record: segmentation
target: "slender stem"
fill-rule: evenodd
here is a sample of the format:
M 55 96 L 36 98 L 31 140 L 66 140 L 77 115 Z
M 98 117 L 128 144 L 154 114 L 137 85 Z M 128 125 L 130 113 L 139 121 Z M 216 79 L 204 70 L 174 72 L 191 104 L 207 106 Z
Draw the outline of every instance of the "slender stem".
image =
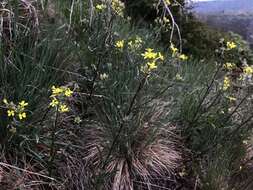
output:
M 51 137 L 50 155 L 49 160 L 49 164 L 48 169 L 50 178 L 52 175 L 52 168 L 55 157 L 55 141 L 56 135 L 55 135 L 57 127 L 58 116 L 59 114 L 58 109 L 58 105 L 56 108 L 55 119 L 54 124 L 52 128 Z
M 135 94 L 134 97 L 133 97 L 128 110 L 126 114 L 127 117 L 131 112 L 135 101 L 139 93 L 143 87 L 145 83 L 146 79 L 148 75 L 147 73 L 141 81 Z
M 140 105 L 139 108 L 145 105 L 146 105 L 151 102 L 157 98 L 161 97 L 162 95 L 168 91 L 168 89 L 174 86 L 175 85 L 171 84 L 169 85 L 161 91 L 159 91 L 152 97 L 151 98 Z
M 220 65 L 217 69 L 217 70 L 214 75 L 211 82 L 207 87 L 206 91 L 201 100 L 197 108 L 196 112 L 195 112 L 191 122 L 190 121 L 190 125 L 196 122 L 199 118 L 200 117 L 197 117 L 199 113 L 201 107 L 204 101 L 205 101 L 209 94 L 211 90 L 217 76 L 219 72 L 222 67 L 222 64 L 220 64 Z
M 109 159 L 111 154 L 118 139 L 119 138 L 122 131 L 124 125 L 124 121 L 122 121 L 119 129 L 116 136 L 113 141 L 106 158 L 102 168 L 104 169 L 106 166 L 107 162 Z M 146 79 L 148 75 L 145 75 L 145 76 L 141 81 L 135 94 L 133 97 L 128 110 L 126 114 L 126 118 L 131 113 L 134 103 L 139 93 L 143 87 L 145 83 Z
M 248 93 L 240 102 L 235 108 L 229 115 L 226 119 L 224 123 L 226 123 L 228 120 L 229 122 L 229 120 L 237 111 L 240 107 L 247 99 L 250 95 L 250 93 Z
M 177 31 L 180 44 L 180 53 L 182 50 L 182 39 L 180 29 L 174 18 L 174 17 L 168 5 L 165 0 L 162 0 L 162 2 L 166 11 L 169 15 L 172 21 L 172 25 L 170 39 L 170 43 L 172 43 L 174 32 L 176 28 L 176 32 Z

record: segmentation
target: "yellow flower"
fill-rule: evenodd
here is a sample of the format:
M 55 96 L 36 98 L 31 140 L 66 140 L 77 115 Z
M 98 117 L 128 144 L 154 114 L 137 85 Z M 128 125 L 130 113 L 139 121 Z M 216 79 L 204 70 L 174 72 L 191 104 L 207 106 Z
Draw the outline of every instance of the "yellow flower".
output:
M 171 5 L 171 4 L 170 0 L 165 0 L 165 2 L 167 5 Z
M 50 103 L 51 108 L 52 107 L 56 107 L 59 103 L 59 101 L 55 98 L 54 97 Z
M 147 49 L 146 50 L 143 54 L 141 54 L 144 58 L 145 59 L 156 59 L 157 57 L 157 53 L 155 53 L 153 49 L 149 48 Z
M 141 44 L 143 42 L 141 37 L 137 36 L 136 35 L 135 43 L 137 43 Z
M 5 97 L 3 100 L 3 103 L 7 105 L 8 103 L 7 99 Z
M 247 142 L 249 141 L 245 140 L 244 139 L 243 144 L 247 145 L 249 143 Z
M 124 13 L 125 5 L 122 1 L 118 0 L 113 0 L 111 1 L 112 3 L 112 8 L 115 12 L 116 14 L 122 17 L 124 17 Z
M 100 78 L 101 80 L 105 80 L 108 79 L 109 75 L 108 77 L 108 74 L 104 73 L 102 74 L 100 74 Z
M 233 102 L 237 100 L 235 97 L 230 96 L 226 97 L 230 100 L 229 101 Z
M 181 60 L 186 61 L 188 58 L 189 57 L 184 54 L 181 54 L 179 57 Z
M 229 50 L 233 49 L 237 47 L 235 43 L 233 42 L 227 42 L 226 45 L 228 50 Z
M 171 43 L 170 48 L 172 52 L 173 57 L 178 51 L 178 50 L 175 46 L 174 48 L 174 44 L 172 44 Z
M 27 107 L 25 106 L 28 106 L 28 103 L 23 100 L 20 102 L 19 101 L 19 105 L 21 106 L 21 108 Z
M 135 50 L 140 48 L 142 44 L 143 41 L 142 40 L 139 36 L 136 36 L 135 40 L 132 40 L 128 42 L 128 47 L 129 45 L 130 49 Z
M 230 79 L 226 76 L 223 81 L 223 89 L 224 91 L 228 89 L 231 85 L 230 83 Z
M 147 64 L 149 68 L 149 70 L 152 70 L 157 68 L 157 66 L 155 62 L 148 62 Z
M 58 87 L 52 86 L 52 92 L 53 96 L 56 96 L 62 93 L 63 93 L 64 89 L 60 87 Z
M 15 111 L 13 110 L 7 110 L 8 117 L 14 117 L 15 115 Z
M 246 75 L 252 75 L 253 73 L 253 68 L 249 66 L 246 66 L 246 68 L 245 66 L 243 70 Z
M 68 88 L 66 88 L 64 93 L 66 97 L 69 97 L 73 95 L 73 91 Z
M 26 113 L 24 111 L 23 113 L 19 113 L 19 115 L 18 115 L 20 120 L 27 118 L 26 117 Z
M 133 41 L 129 41 L 128 44 L 129 47 L 132 48 L 134 47 Z
M 159 51 L 158 55 L 158 59 L 162 60 L 163 61 L 164 61 L 164 57 Z
M 97 4 L 96 7 L 97 10 L 101 11 L 105 9 L 106 7 L 106 5 L 102 4 Z
M 145 52 L 142 54 L 141 55 L 145 58 L 143 59 L 148 59 L 148 61 L 145 67 L 144 65 L 141 69 L 142 72 L 146 73 L 157 68 L 156 62 L 159 60 L 164 60 L 164 56 L 159 52 L 154 52 L 154 50 L 150 48 L 147 48 Z
M 124 40 L 119 40 L 118 42 L 117 40 L 115 47 L 116 47 L 121 50 L 124 48 Z
M 237 66 L 233 63 L 225 63 L 224 67 L 226 67 L 224 68 L 230 71 L 236 67 Z
M 78 116 L 74 118 L 74 123 L 79 124 L 82 122 L 81 118 Z
M 61 113 L 68 112 L 69 110 L 69 109 L 65 104 L 61 104 L 63 105 L 60 105 L 59 110 Z
M 176 78 L 175 76 L 176 80 L 181 81 L 183 81 L 183 77 L 179 74 L 176 74 Z
M 168 17 L 163 17 L 164 24 L 165 23 L 170 23 L 170 19 L 166 18 Z

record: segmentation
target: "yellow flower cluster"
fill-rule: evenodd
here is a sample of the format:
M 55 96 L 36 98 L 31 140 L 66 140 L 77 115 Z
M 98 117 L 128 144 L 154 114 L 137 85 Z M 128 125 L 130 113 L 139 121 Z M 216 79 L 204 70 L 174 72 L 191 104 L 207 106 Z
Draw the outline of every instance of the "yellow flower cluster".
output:
M 253 73 L 253 67 L 249 66 L 247 66 L 243 68 L 243 70 L 244 74 L 248 75 L 252 75 Z
M 128 43 L 128 45 L 131 50 L 135 50 L 140 48 L 141 47 L 143 42 L 141 38 L 139 36 L 135 36 L 137 37 L 133 40 L 130 40 Z
M 166 17 L 163 17 L 163 21 L 165 24 L 169 24 L 170 23 L 170 19 Z
M 12 117 L 14 118 L 17 114 L 18 119 L 21 120 L 25 119 L 27 116 L 26 112 L 25 110 L 28 105 L 28 103 L 23 100 L 18 103 L 18 105 L 17 105 L 12 102 L 8 102 L 8 100 L 6 99 L 4 99 L 3 102 L 4 103 L 6 108 L 7 108 L 7 113 L 8 117 Z
M 248 82 L 252 82 L 253 72 L 253 66 L 249 66 L 246 64 L 243 68 L 243 72 L 241 74 L 239 79 L 238 80 L 244 83 L 242 84 L 244 85 Z
M 223 82 L 223 90 L 226 91 L 229 87 L 230 89 L 231 83 L 230 79 L 226 76 L 225 75 Z
M 228 62 L 224 64 L 224 68 L 229 71 L 230 71 L 236 68 L 236 65 L 234 63 L 230 63 Z
M 52 93 L 51 97 L 55 97 L 58 96 L 63 95 L 67 97 L 71 97 L 73 95 L 73 91 L 69 88 L 65 87 L 66 86 L 58 87 L 52 86 Z
M 104 11 L 102 10 L 106 9 L 106 5 L 104 4 L 97 4 L 95 8 L 99 11 Z
M 116 14 L 122 17 L 124 17 L 124 13 L 125 5 L 121 0 L 112 0 L 111 3 L 112 8 Z
M 115 46 L 117 49 L 122 50 L 123 50 L 125 42 L 124 40 L 118 40 L 117 42 L 116 40 Z
M 170 18 L 169 18 L 165 16 L 164 17 L 160 18 L 162 17 L 158 17 L 155 19 L 155 23 L 159 25 L 161 27 L 162 27 L 165 32 L 170 30 L 171 28 L 171 22 Z
M 142 72 L 146 73 L 157 68 L 157 61 L 164 61 L 164 56 L 159 52 L 154 52 L 154 49 L 148 48 L 147 48 L 145 52 L 141 54 L 146 61 L 147 59 L 147 64 L 141 68 Z
M 178 48 L 175 47 L 173 43 L 172 45 L 171 43 L 170 48 L 172 52 L 172 57 L 176 57 L 183 61 L 184 61 L 188 60 L 188 56 L 184 54 L 180 54 Z
M 52 86 L 51 90 L 52 92 L 51 97 L 50 95 L 51 101 L 49 105 L 54 108 L 55 106 L 59 111 L 61 113 L 68 112 L 69 110 L 68 106 L 63 102 L 65 102 L 65 98 L 68 98 L 72 96 L 73 95 L 73 91 L 69 88 L 64 86 L 58 87 Z
M 237 47 L 235 43 L 233 42 L 228 41 L 226 44 L 227 50 L 231 50 Z

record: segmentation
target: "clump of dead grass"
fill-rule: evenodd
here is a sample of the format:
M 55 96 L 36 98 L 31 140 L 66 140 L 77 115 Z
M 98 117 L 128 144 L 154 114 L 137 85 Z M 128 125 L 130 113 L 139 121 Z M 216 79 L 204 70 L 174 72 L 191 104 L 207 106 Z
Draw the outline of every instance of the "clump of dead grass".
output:
M 113 135 L 102 123 L 95 123 L 85 126 L 85 139 L 87 140 L 84 148 L 85 154 L 83 158 L 85 162 L 85 167 L 94 172 L 90 177 L 92 179 L 103 177 L 102 185 L 103 189 L 118 190 L 133 190 L 136 182 L 145 184 L 150 190 L 152 185 L 150 186 L 147 184 L 152 184 L 152 178 L 161 178 L 165 176 L 175 175 L 175 169 L 179 166 L 179 162 L 181 159 L 180 151 L 178 149 L 178 142 L 174 132 L 175 128 L 173 125 L 166 123 L 161 123 L 165 113 L 164 107 L 158 106 L 153 112 L 151 116 L 149 112 L 148 115 L 142 114 L 142 118 L 137 114 L 130 119 L 132 125 L 132 120 L 140 120 L 135 122 L 139 124 L 138 128 L 127 124 L 125 127 L 131 127 L 135 131 L 123 130 L 114 144 L 115 136 L 113 141 L 111 140 Z

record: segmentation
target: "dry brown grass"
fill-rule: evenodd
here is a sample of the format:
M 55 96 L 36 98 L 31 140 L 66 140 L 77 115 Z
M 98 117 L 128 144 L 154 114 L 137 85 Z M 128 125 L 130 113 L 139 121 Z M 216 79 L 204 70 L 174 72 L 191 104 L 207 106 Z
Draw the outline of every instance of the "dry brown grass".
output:
M 56 189 L 57 186 L 60 186 L 55 184 L 56 180 L 53 180 L 45 175 L 35 172 L 36 168 L 32 167 L 31 165 L 27 164 L 25 168 L 19 168 L 16 166 L 1 162 L 0 165 L 0 189 L 3 190 L 14 190 L 18 189 L 23 190 L 51 190 Z
M 4 1 L 0 2 L 0 34 L 1 40 L 5 45 L 9 51 L 10 52 L 6 52 L 6 56 L 8 56 L 12 53 L 10 51 L 14 45 L 14 41 L 25 37 L 28 36 L 35 40 L 39 29 L 39 20 L 37 11 L 35 7 L 30 1 L 26 0 L 19 0 L 17 5 L 14 4 L 13 1 Z
M 181 167 L 181 153 L 182 147 L 179 139 L 175 133 L 176 128 L 174 125 L 161 122 L 168 113 L 164 108 L 159 105 L 155 109 L 145 114 L 141 114 L 143 117 L 135 117 L 131 119 L 138 118 L 145 122 L 133 122 L 140 124 L 134 131 L 128 130 L 122 132 L 115 146 L 108 157 L 111 147 L 115 131 L 113 131 L 104 123 L 92 120 L 84 121 L 82 127 L 77 129 L 76 126 L 66 125 L 68 133 L 58 137 L 61 142 L 65 142 L 66 146 L 61 149 L 58 153 L 57 170 L 63 180 L 62 185 L 63 189 L 69 189 L 84 190 L 88 189 L 111 190 L 140 190 L 147 189 L 154 190 L 168 188 L 170 181 L 177 185 L 175 179 L 177 174 L 177 169 Z M 132 141 L 124 139 L 127 135 L 131 136 Z M 125 128 L 134 126 L 126 124 Z
M 168 124 L 162 124 L 160 121 L 164 110 L 160 107 L 149 117 L 149 121 L 144 122 L 143 125 L 139 126 L 132 137 L 131 145 L 129 145 L 127 141 L 122 145 L 116 147 L 109 157 L 108 156 L 111 147 L 110 138 L 110 133 L 107 128 L 100 124 L 95 124 L 88 127 L 86 125 L 85 136 L 84 134 L 87 143 L 84 148 L 85 154 L 83 158 L 85 162 L 85 167 L 94 172 L 94 174 L 89 176 L 92 178 L 99 177 L 99 175 L 104 175 L 108 177 L 103 182 L 103 189 L 114 190 L 133 190 L 136 182 L 146 184 L 151 184 L 151 185 L 145 185 L 148 189 L 152 189 L 152 180 L 154 178 L 161 178 L 175 174 L 174 171 L 178 166 L 179 161 L 181 160 L 181 156 L 176 145 L 178 145 L 175 134 L 173 132 L 175 126 Z

